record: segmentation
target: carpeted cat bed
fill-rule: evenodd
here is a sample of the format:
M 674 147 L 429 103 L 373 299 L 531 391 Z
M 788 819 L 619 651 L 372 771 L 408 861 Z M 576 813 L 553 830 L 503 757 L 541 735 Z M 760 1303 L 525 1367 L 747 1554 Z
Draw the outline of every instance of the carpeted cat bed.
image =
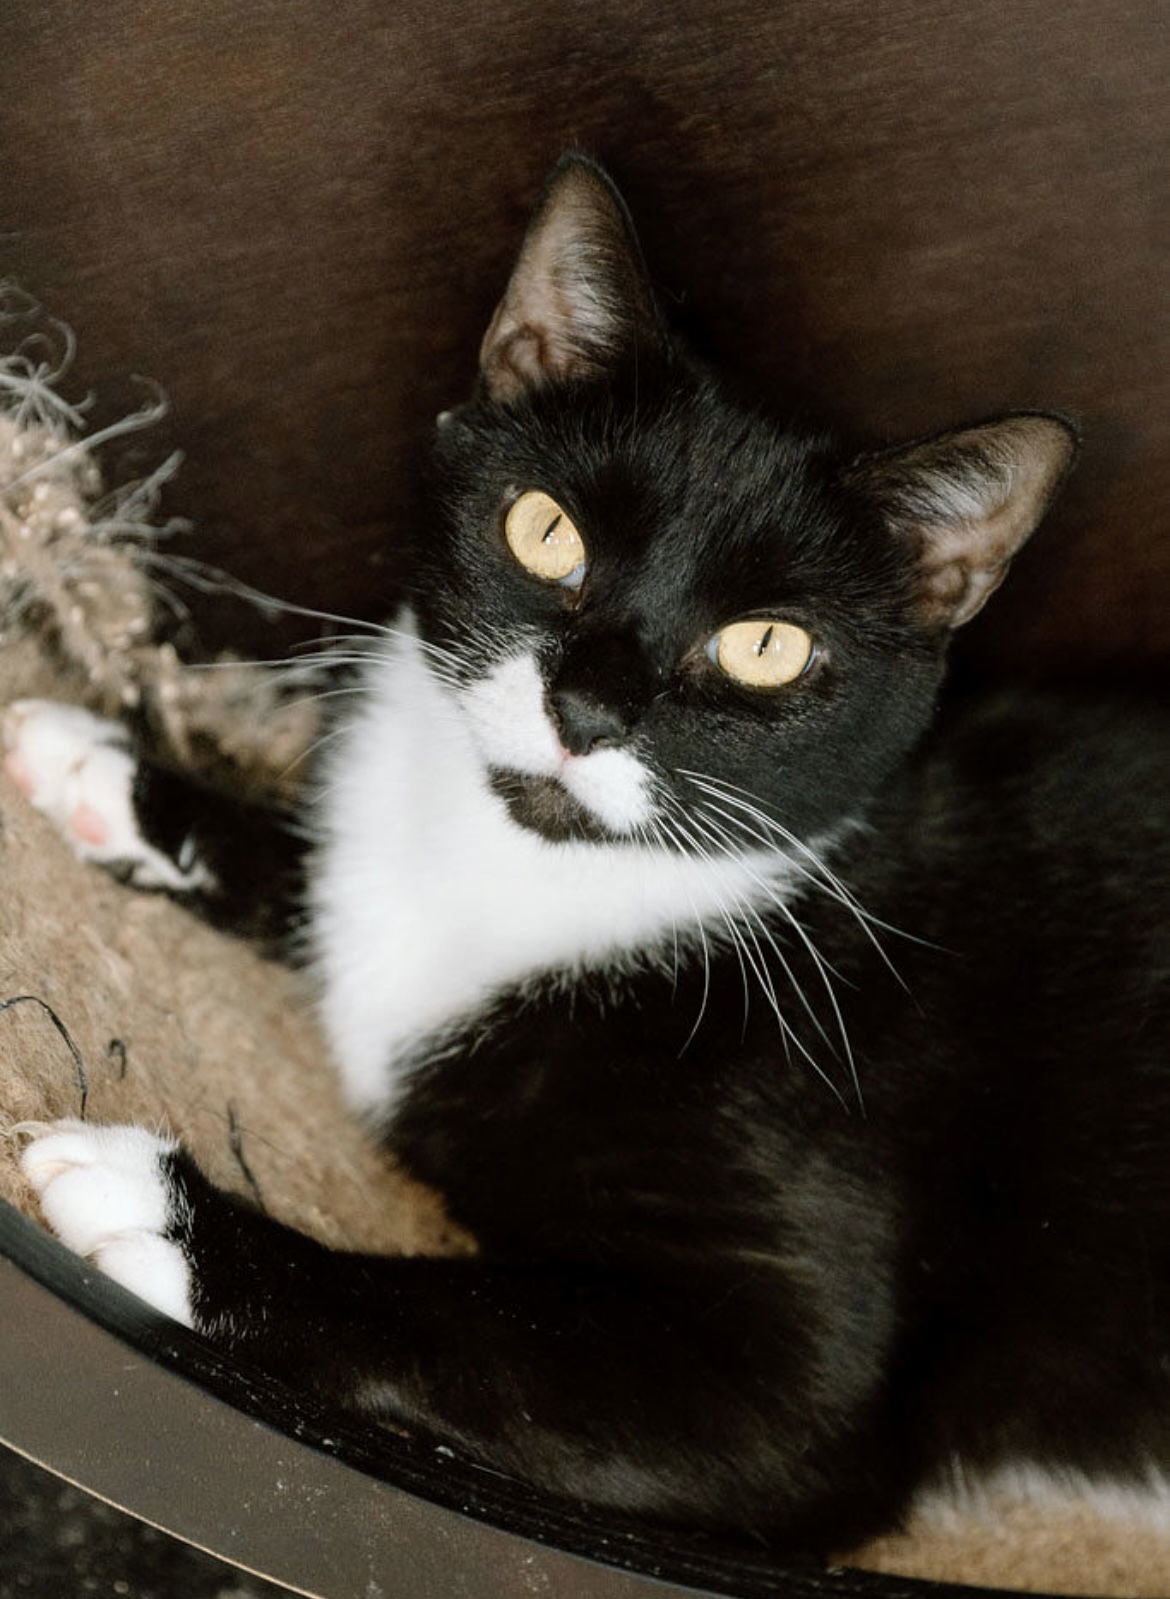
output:
M 455 1250 L 470 1247 L 445 1221 L 436 1200 L 392 1174 L 341 1104 L 312 1016 L 307 981 L 194 920 L 165 898 L 133 892 L 77 860 L 6 777 L 0 779 L 0 1127 L 70 1115 L 168 1126 L 182 1137 L 214 1179 L 325 1241 L 378 1250 Z M 34 694 L 137 715 L 173 761 L 289 797 L 315 733 L 311 690 L 264 666 L 231 661 L 184 667 L 166 637 L 167 583 L 177 572 L 205 579 L 174 545 L 184 535 L 155 521 L 160 486 L 177 463 L 168 461 L 143 483 L 105 492 L 81 412 L 58 397 L 62 362 L 42 359 L 36 343 L 0 356 L 0 703 Z M 951 1509 L 846 1558 L 870 1569 L 1037 1591 L 1138 1596 L 1170 1593 L 1170 1532 L 1161 1538 L 1124 1502 L 1035 1504 L 1017 1482 L 959 1512 Z M 11 1135 L 0 1165 L 0 1197 L 35 1216 Z M 149 405 L 114 431 L 147 425 L 157 409 Z

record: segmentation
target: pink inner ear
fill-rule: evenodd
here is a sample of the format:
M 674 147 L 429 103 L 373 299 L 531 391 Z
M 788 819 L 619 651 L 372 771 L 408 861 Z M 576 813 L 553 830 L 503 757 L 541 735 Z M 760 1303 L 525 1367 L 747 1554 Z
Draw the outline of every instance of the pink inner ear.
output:
M 1010 562 L 1005 561 L 997 567 L 984 570 L 974 570 L 956 562 L 924 574 L 920 590 L 919 613 L 926 624 L 956 628 L 974 617 L 1006 577 Z
M 586 161 L 572 160 L 562 166 L 529 230 L 502 301 L 485 336 L 480 352 L 481 378 L 490 397 L 506 400 L 540 383 L 602 373 L 634 340 L 657 337 L 656 312 L 638 247 L 619 197 L 601 171 Z
M 1011 515 L 1011 500 L 1006 500 L 989 514 L 936 525 L 923 532 L 919 571 L 920 614 L 930 624 L 958 627 L 974 617 L 1006 577 L 1013 556 L 1031 532 L 1032 524 Z
M 522 325 L 509 332 L 501 333 L 497 326 L 504 316 L 506 308 L 501 304 L 485 341 L 485 352 L 480 365 L 489 392 L 496 400 L 505 401 L 512 399 L 540 382 L 548 366 L 545 342 L 538 330 L 530 325 Z
M 973 618 L 1006 576 L 1010 562 L 1037 525 L 1074 455 L 1073 429 L 1055 417 L 1020 415 L 945 435 L 861 463 L 859 477 L 884 505 L 890 526 L 917 553 L 917 612 L 926 626 L 956 628 Z

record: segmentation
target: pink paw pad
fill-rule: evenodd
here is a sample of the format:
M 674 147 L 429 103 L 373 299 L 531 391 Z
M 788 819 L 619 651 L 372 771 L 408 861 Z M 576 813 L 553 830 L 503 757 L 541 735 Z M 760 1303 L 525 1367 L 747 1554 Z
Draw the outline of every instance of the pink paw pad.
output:
M 4 759 L 4 769 L 25 798 L 31 798 L 35 785 L 33 776 L 19 750 L 13 749 L 8 752 Z
M 135 763 L 118 724 L 96 716 L 78 706 L 24 699 L 5 708 L 1 725 L 4 747 L 4 770 L 29 802 L 52 819 L 77 853 L 86 858 L 106 858 L 115 851 L 133 856 L 140 845 L 130 796 Z
M 141 835 L 133 797 L 138 762 L 122 726 L 71 704 L 19 699 L 0 713 L 4 769 L 29 802 L 54 823 L 76 857 L 114 867 L 137 887 L 187 892 L 208 887 L 215 880 L 198 857 L 174 861 Z
M 105 818 L 90 804 L 82 804 L 73 811 L 69 821 L 70 830 L 78 841 L 99 848 L 103 847 L 109 842 L 110 830 Z

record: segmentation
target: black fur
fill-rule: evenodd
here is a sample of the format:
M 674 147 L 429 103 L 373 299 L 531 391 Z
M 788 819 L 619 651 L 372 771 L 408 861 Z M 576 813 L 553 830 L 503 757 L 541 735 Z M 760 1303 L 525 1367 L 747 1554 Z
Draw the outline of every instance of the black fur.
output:
M 974 613 L 1041 512 L 1072 451 L 1056 420 L 1020 417 L 887 454 L 785 431 L 735 404 L 661 332 L 620 207 L 593 166 L 575 161 L 559 173 L 485 351 L 482 393 L 438 432 L 433 517 L 416 549 L 411 599 L 423 633 L 470 680 L 512 629 L 539 639 L 550 708 L 586 740 L 635 741 L 681 824 L 662 847 L 689 850 L 705 824 L 742 850 L 777 823 L 810 876 L 792 910 L 768 912 L 743 948 L 686 946 L 679 961 L 547 978 L 496 998 L 420 1064 L 383 1134 L 398 1161 L 440 1191 L 481 1252 L 454 1262 L 335 1255 L 212 1191 L 184 1155 L 174 1158 L 176 1232 L 195 1265 L 197 1324 L 215 1338 L 350 1410 L 440 1435 L 479 1460 L 602 1505 L 828 1551 L 896 1522 L 916 1486 L 952 1469 L 1024 1461 L 1137 1480 L 1151 1463 L 1170 1469 L 1170 843 L 1170 730 L 1161 707 L 1015 696 L 952 710 L 929 734 L 950 628 Z M 501 519 L 518 488 L 546 489 L 588 535 L 589 577 L 577 593 L 532 578 L 507 555 Z M 737 617 L 780 615 L 808 629 L 818 652 L 800 681 L 772 694 L 736 687 L 707 656 L 705 641 Z M 517 821 L 553 838 L 592 836 L 564 797 L 498 773 L 492 780 Z M 573 322 L 574 260 L 607 272 L 603 330 Z M 584 254 L 556 256 L 546 221 L 566 194 L 588 213 Z M 831 881 L 800 852 L 812 840 L 828 855 Z M 531 283 L 560 295 L 547 325 Z M 723 798 L 701 790 L 687 772 L 716 776 Z
M 305 843 L 291 819 L 259 800 L 251 800 L 208 784 L 196 784 L 191 777 L 152 758 L 138 761 L 131 795 L 138 831 L 143 840 L 181 867 L 196 859 L 211 873 L 211 886 L 177 897 L 185 900 L 211 924 L 256 941 L 277 954 L 289 951 L 304 897 Z

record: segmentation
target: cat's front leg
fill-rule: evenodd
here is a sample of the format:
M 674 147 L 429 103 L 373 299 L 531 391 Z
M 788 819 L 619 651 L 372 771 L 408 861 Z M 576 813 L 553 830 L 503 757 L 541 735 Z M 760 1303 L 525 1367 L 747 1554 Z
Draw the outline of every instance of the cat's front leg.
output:
M 4 768 L 31 804 L 50 818 L 78 858 L 106 867 L 139 887 L 189 894 L 212 887 L 212 873 L 199 855 L 192 834 L 165 842 L 151 835 L 140 803 L 141 763 L 126 727 L 75 705 L 27 698 L 10 704 L 3 715 Z
M 223 929 L 266 940 L 280 940 L 291 924 L 300 895 L 303 840 L 276 809 L 216 790 L 149 757 L 121 723 L 61 702 L 27 699 L 9 704 L 0 723 L 6 772 L 32 805 L 48 817 L 77 858 L 97 865 L 138 889 L 167 892 Z
M 191 1268 L 174 1222 L 180 1200 L 170 1176 L 170 1163 L 178 1144 L 134 1125 L 95 1126 L 76 1120 L 63 1120 L 50 1124 L 28 1123 L 17 1129 L 30 1139 L 20 1162 L 25 1175 L 36 1189 L 45 1218 L 60 1240 L 161 1313 L 192 1327 Z
M 722 1271 L 698 1260 L 654 1267 L 584 1255 L 522 1260 L 375 1257 L 329 1250 L 211 1187 L 181 1148 L 138 1129 L 94 1128 L 73 1122 L 35 1129 L 22 1161 L 58 1234 L 154 1306 L 320 1400 L 455 1448 L 475 1460 L 576 1500 L 693 1524 L 769 1535 L 793 1547 L 822 1551 L 851 1543 L 893 1519 L 907 1488 L 883 1439 L 850 1403 L 826 1395 L 808 1290 L 798 1299 L 732 1261 Z
M 281 1283 L 330 1255 L 323 1247 L 214 1189 L 174 1138 L 133 1125 L 93 1125 L 73 1118 L 47 1123 L 27 1122 L 15 1129 L 27 1141 L 19 1162 L 37 1195 L 44 1218 L 59 1239 L 162 1315 L 214 1337 L 221 1330 L 223 1321 L 238 1313 L 263 1315 L 266 1293 L 279 1293 Z

